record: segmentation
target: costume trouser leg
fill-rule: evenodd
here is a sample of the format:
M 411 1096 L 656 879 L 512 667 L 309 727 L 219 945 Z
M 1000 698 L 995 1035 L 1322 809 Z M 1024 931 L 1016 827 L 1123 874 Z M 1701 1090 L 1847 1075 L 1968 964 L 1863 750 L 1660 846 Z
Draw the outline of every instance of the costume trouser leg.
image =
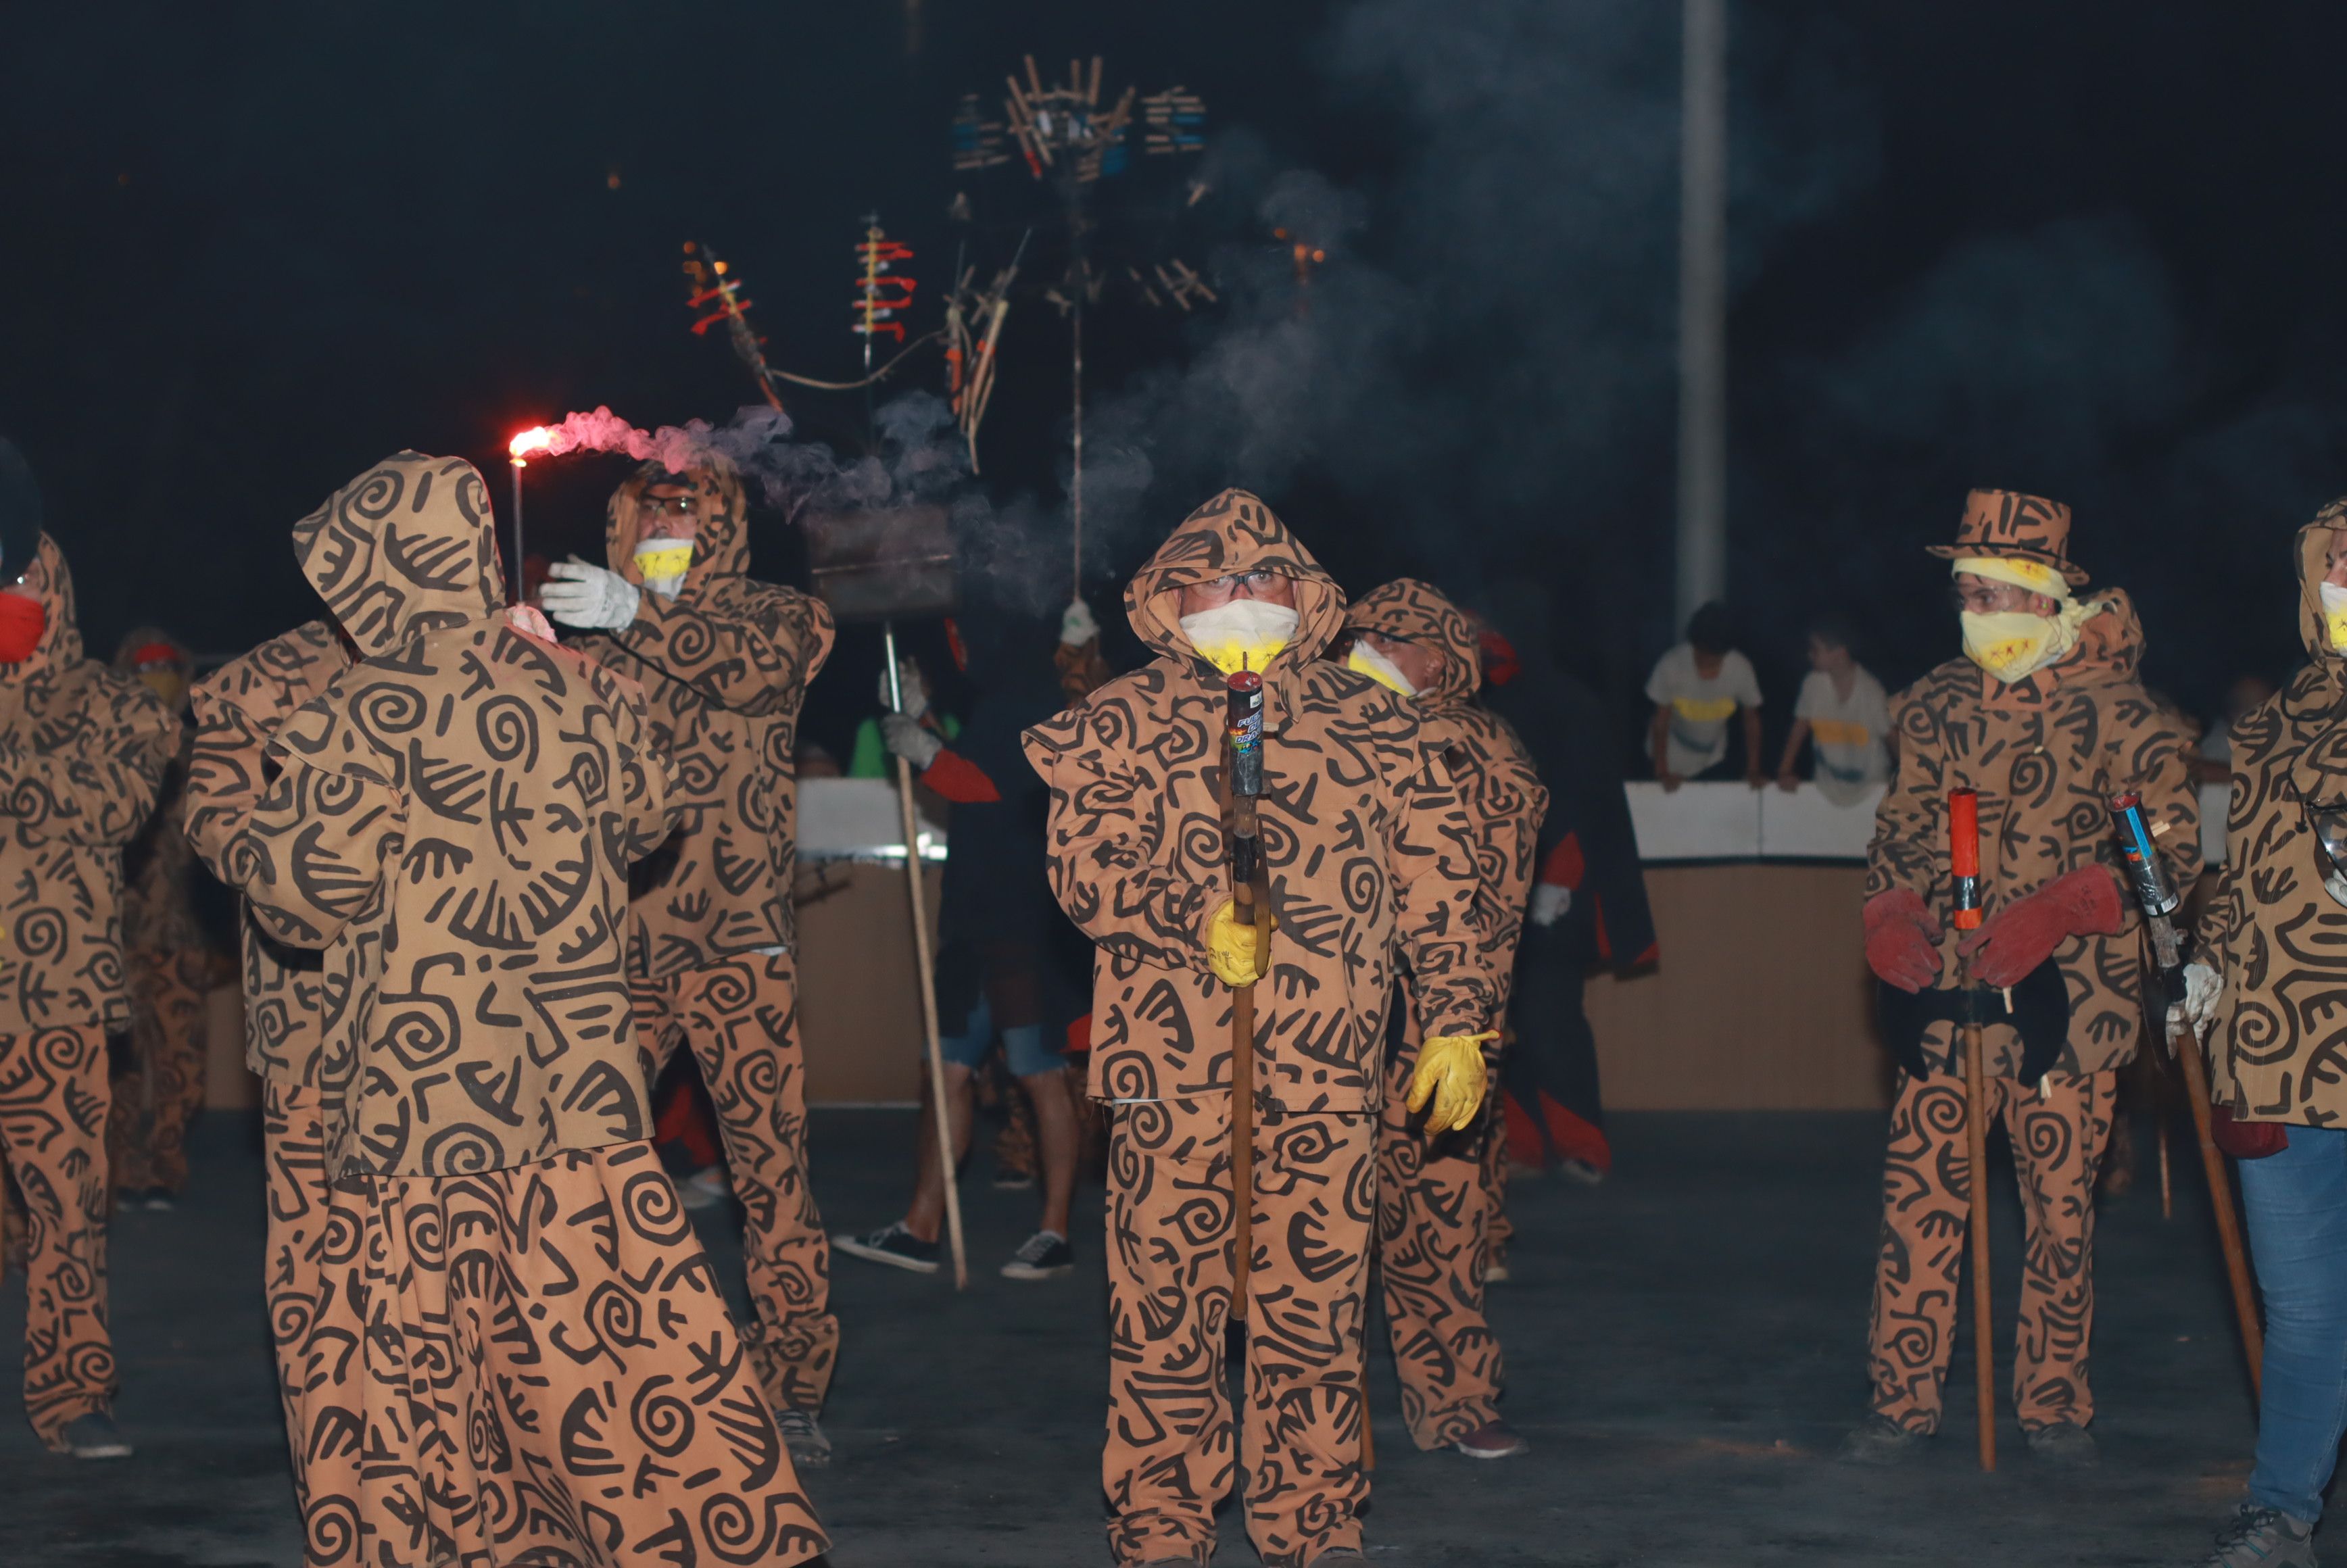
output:
M 184 1143 L 188 1127 L 203 1101 L 207 1063 L 206 989 L 212 969 L 204 954 L 195 950 L 133 951 L 128 958 L 132 1007 L 130 1069 L 115 1084 L 108 1137 L 114 1187 L 120 1191 L 183 1190 L 189 1178 Z
M 636 989 L 640 1039 L 652 1054 L 653 1079 L 682 1037 L 690 1041 L 716 1112 L 735 1194 L 744 1206 L 744 1264 L 756 1321 L 743 1327 L 743 1337 L 769 1402 L 778 1409 L 820 1411 L 834 1371 L 840 1329 L 829 1307 L 829 1244 L 807 1179 L 805 1061 L 796 1017 L 794 958 L 788 953 L 742 955 Z
M 1231 1490 L 1239 1464 L 1225 1362 L 1232 1274 L 1232 1175 L 1227 1099 L 1122 1105 L 1111 1131 L 1106 1252 L 1110 1290 L 1111 1397 L 1102 1474 L 1111 1506 L 1110 1543 L 1122 1564 L 1175 1556 L 1204 1563 L 1214 1543 L 1214 1507 Z M 1288 1568 L 1360 1542 L 1358 1514 L 1369 1487 L 1359 1460 L 1365 1404 L 1363 1337 L 1374 1190 L 1375 1119 L 1368 1113 L 1291 1115 L 1255 1126 L 1245 1423 L 1247 1532 L 1264 1563 Z
M 358 1534 L 355 1505 L 366 1449 L 363 1419 L 350 1379 L 361 1358 L 362 1329 L 348 1280 L 357 1238 L 346 1211 L 335 1211 L 326 1176 L 323 1132 L 316 1091 L 262 1081 L 266 1216 L 265 1293 L 297 1501 L 304 1522 L 304 1568 L 347 1563 Z
M 1415 1126 L 1405 1102 L 1415 1053 L 1410 1051 L 1389 1069 L 1378 1138 L 1378 1234 L 1381 1291 L 1401 1389 L 1403 1411 L 1413 1440 L 1422 1450 L 1444 1446 L 1495 1419 L 1503 1375 L 1499 1345 L 1485 1316 L 1482 1276 L 1487 1198 L 1481 1145 L 1489 1140 L 1481 1128 L 1429 1139 Z
M 2103 1073 L 2039 1090 L 2002 1077 L 1987 1081 L 1988 1113 L 2002 1114 L 2013 1145 L 2026 1223 L 2013 1382 L 2014 1409 L 2024 1430 L 2091 1420 L 2094 1411 L 2086 1362 L 2093 1312 L 2092 1244 L 2094 1181 L 2115 1098 L 2116 1074 Z M 1964 1081 L 1942 1072 L 1920 1081 L 1902 1073 L 1892 1113 L 1870 1348 L 1872 1409 L 1912 1431 L 1936 1430 L 1953 1339 L 1971 1205 Z
M 57 1028 L 0 1037 L 0 1143 L 24 1201 L 27 1258 L 24 1399 L 35 1433 L 55 1448 L 63 1426 L 83 1414 L 109 1408 L 118 1373 L 108 1326 L 106 1218 L 110 1201 L 105 1139 L 109 1101 L 104 1032 L 95 1026 Z
M 466 1177 L 381 1177 L 333 1199 L 362 1238 L 367 1327 L 359 1391 L 373 1449 L 358 1501 L 359 1563 L 477 1567 L 535 1564 L 797 1563 L 827 1547 L 673 1186 L 649 1143 L 635 1143 Z

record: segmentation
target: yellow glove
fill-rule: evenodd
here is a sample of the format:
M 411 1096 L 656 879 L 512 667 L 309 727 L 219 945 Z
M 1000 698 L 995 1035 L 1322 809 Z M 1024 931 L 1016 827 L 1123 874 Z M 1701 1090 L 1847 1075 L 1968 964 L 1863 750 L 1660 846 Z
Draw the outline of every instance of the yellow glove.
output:
M 1234 989 L 1255 983 L 1267 972 L 1267 938 L 1254 926 L 1240 922 L 1236 917 L 1235 901 L 1226 900 L 1211 918 L 1206 943 L 1210 968 L 1218 979 Z
M 1430 1134 L 1459 1131 L 1471 1125 L 1483 1102 L 1488 1078 L 1480 1044 L 1499 1038 L 1496 1030 L 1476 1034 L 1430 1037 L 1421 1043 L 1406 1104 L 1411 1113 L 1420 1111 L 1431 1097 L 1435 1108 L 1424 1129 Z

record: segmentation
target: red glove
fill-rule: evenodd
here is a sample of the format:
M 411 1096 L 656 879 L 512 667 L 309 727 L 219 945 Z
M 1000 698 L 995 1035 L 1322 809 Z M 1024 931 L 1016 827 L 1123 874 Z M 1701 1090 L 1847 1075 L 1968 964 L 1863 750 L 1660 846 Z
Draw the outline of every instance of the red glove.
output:
M 1881 980 L 1912 994 L 1935 982 L 1942 968 L 1935 945 L 1942 932 L 1918 895 L 1911 889 L 1894 888 L 1874 896 L 1864 907 L 1865 950 L 1869 966 Z
M 2089 866 L 2068 872 L 2003 908 L 1977 930 L 1960 939 L 1957 951 L 1969 961 L 1971 976 L 1984 985 L 1997 989 L 2015 984 L 2044 962 L 2062 941 L 2075 936 L 2116 934 L 2124 916 L 2113 874 L 2100 866 Z

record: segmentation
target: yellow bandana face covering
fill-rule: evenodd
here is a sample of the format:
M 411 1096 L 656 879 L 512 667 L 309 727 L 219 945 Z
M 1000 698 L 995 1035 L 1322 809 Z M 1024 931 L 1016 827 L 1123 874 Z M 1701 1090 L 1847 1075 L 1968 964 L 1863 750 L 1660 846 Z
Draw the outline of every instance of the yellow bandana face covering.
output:
M 1416 689 L 1389 659 L 1366 644 L 1356 641 L 1347 660 L 1348 668 L 1367 675 L 1405 698 L 1415 698 Z
M 1180 618 L 1180 626 L 1197 653 L 1227 677 L 1244 669 L 1262 671 L 1293 638 L 1299 619 L 1296 610 L 1249 599 L 1237 599 L 1210 610 Z
M 649 538 L 640 541 L 633 553 L 632 560 L 645 586 L 664 598 L 673 598 L 680 590 L 693 556 L 693 538 L 690 532 L 679 537 Z
M 2019 610 L 1984 614 L 1961 612 L 1964 652 L 1979 666 L 2002 682 L 2014 683 L 2066 655 L 2075 644 L 2077 633 L 2065 616 L 2044 617 Z
M 2323 581 L 2319 586 L 2328 645 L 2334 651 L 2347 651 L 2347 588 Z

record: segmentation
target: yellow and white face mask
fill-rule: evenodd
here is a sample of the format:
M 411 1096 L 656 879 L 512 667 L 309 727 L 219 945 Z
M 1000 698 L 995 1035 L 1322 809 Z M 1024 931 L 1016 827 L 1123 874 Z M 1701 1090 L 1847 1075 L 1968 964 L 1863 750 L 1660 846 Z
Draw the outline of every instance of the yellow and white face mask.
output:
M 1392 661 L 1363 641 L 1356 640 L 1347 659 L 1348 668 L 1368 676 L 1405 698 L 1414 699 L 1419 692 Z
M 681 537 L 649 538 L 640 541 L 633 553 L 633 562 L 646 587 L 666 598 L 675 597 L 690 568 L 693 552 L 693 539 L 690 530 Z
M 1226 676 L 1243 670 L 1263 671 L 1293 638 L 1299 620 L 1296 610 L 1252 599 L 1235 599 L 1220 606 L 1180 618 L 1180 626 L 1197 653 Z
M 2326 581 L 2318 584 L 2328 646 L 2334 651 L 2347 651 L 2347 588 Z
M 2050 617 L 2020 610 L 1987 613 L 1960 612 L 1963 650 L 1968 658 L 2004 683 L 2014 683 L 2067 657 L 2078 644 L 2080 626 L 2104 608 L 2099 602 L 2082 604 L 2071 599 L 2067 581 L 2057 569 L 2033 561 L 1998 558 L 1960 558 L 1952 562 L 1952 574 L 1968 574 L 2015 586 L 2055 600 L 2057 609 Z

